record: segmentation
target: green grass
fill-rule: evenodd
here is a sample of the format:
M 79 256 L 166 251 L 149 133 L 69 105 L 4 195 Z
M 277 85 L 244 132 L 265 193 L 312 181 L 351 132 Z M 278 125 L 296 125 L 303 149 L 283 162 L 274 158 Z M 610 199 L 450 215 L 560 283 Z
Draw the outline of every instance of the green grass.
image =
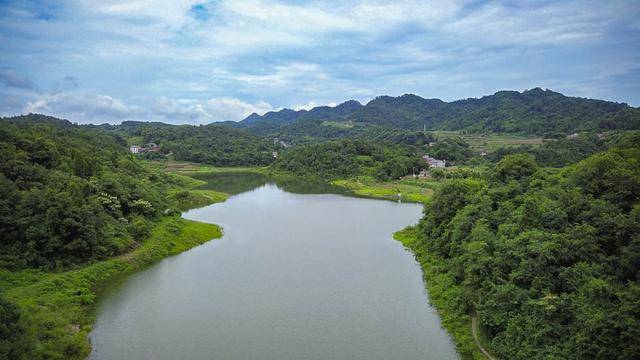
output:
M 443 326 L 453 338 L 457 348 L 463 359 L 486 360 L 484 356 L 477 347 L 472 336 L 470 315 L 466 312 L 465 307 L 461 302 L 463 289 L 457 285 L 451 275 L 441 271 L 445 266 L 443 261 L 431 255 L 420 240 L 419 230 L 415 226 L 406 228 L 394 234 L 394 238 L 400 242 L 414 253 L 417 260 L 422 267 L 425 284 L 429 294 L 429 301 L 436 308 Z
M 443 139 L 457 137 L 461 137 L 465 142 L 469 143 L 473 150 L 491 152 L 496 150 L 501 147 L 506 147 L 524 145 L 541 145 L 543 142 L 543 138 L 514 134 L 461 134 L 457 131 L 445 131 L 440 130 L 431 132 L 439 139 Z
M 143 268 L 165 257 L 177 254 L 215 238 L 219 238 L 223 235 L 219 226 L 186 220 L 178 217 L 166 217 L 155 225 L 150 238 L 141 243 L 138 248 L 124 255 L 92 264 L 78 269 L 57 273 L 46 272 L 39 270 L 27 270 L 15 272 L 4 271 L 0 272 L 0 289 L 8 300 L 20 307 L 22 316 L 21 321 L 25 327 L 30 342 L 34 344 L 34 348 L 28 359 L 83 359 L 90 353 L 90 345 L 87 337 L 95 320 L 96 306 L 101 289 L 113 280 Z
M 149 161 L 150 165 L 163 170 L 167 172 L 187 175 L 201 173 L 219 173 L 242 172 L 253 172 L 264 173 L 267 171 L 267 167 L 216 167 L 204 164 L 178 161 Z
M 333 185 L 338 186 L 346 189 L 359 196 L 392 200 L 398 200 L 398 193 L 402 194 L 401 199 L 408 202 L 426 202 L 432 195 L 435 187 L 437 186 L 437 182 L 418 179 L 406 179 L 389 182 L 381 182 L 369 177 L 358 177 L 360 178 L 335 180 L 330 183 Z
M 211 190 L 195 189 L 190 190 L 178 190 L 170 192 L 170 196 L 175 200 L 179 210 L 184 211 L 191 209 L 203 207 L 213 203 L 224 202 L 228 198 L 229 194 L 224 193 Z
M 354 123 L 350 121 L 323 121 L 321 124 L 322 126 L 331 127 L 339 129 L 350 129 L 354 127 Z

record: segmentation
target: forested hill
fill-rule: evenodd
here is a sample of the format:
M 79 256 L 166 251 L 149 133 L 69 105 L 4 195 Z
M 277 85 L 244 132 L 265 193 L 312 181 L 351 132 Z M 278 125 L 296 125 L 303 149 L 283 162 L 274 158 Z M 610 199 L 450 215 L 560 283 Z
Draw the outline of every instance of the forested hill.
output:
M 75 125 L 67 121 L 39 115 L 0 119 L 0 269 L 40 268 L 58 269 L 118 254 L 128 249 L 148 232 L 148 221 L 162 215 L 164 210 L 170 207 L 165 191 L 170 179 L 149 170 L 134 157 L 127 154 L 124 138 L 101 130 Z
M 476 312 L 492 351 L 501 359 L 640 359 L 640 256 L 640 139 L 637 134 L 629 133 L 614 147 L 561 170 L 540 168 L 529 154 L 508 155 L 483 176 L 444 183 L 425 207 L 424 216 L 419 226 L 419 241 L 412 246 L 422 259 L 427 255 L 441 282 L 447 284 L 439 295 L 446 299 L 446 314 Z
M 141 144 L 154 142 L 161 146 L 161 155 L 171 155 L 174 159 L 179 160 L 196 162 L 219 166 L 260 166 L 269 164 L 273 160 L 272 151 L 277 150 L 272 141 L 262 139 L 244 130 L 234 128 L 224 125 L 213 124 L 196 126 L 188 125 L 175 125 L 153 122 L 124 121 L 121 125 L 100 125 L 99 128 L 113 132 L 132 141 L 137 141 Z
M 492 95 L 449 102 L 436 99 L 425 99 L 415 95 L 408 94 L 397 97 L 379 96 L 363 106 L 355 101 L 349 101 L 334 107 L 318 107 L 308 111 L 303 110 L 297 111 L 286 109 L 276 112 L 270 112 L 262 116 L 252 114 L 237 125 L 259 134 L 275 135 L 284 132 L 297 123 L 315 124 L 316 127 L 336 122 L 344 122 L 347 126 L 372 125 L 412 130 L 422 130 L 425 125 L 429 129 L 482 131 L 491 132 L 514 132 L 543 135 L 553 133 L 570 133 L 578 131 L 596 131 L 616 129 L 640 129 L 640 109 L 628 106 L 627 104 L 567 96 L 553 91 L 536 88 L 522 92 L 510 91 L 501 91 Z M 301 136 L 312 127 L 308 125 L 299 131 Z

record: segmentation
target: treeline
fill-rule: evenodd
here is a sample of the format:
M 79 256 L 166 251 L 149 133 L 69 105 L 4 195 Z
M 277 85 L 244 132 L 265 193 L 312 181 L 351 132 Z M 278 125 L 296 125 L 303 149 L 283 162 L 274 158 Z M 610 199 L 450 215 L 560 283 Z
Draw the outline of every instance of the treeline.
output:
M 415 154 L 411 147 L 361 140 L 353 140 L 349 139 L 318 144 L 298 146 L 282 154 L 272 165 L 273 170 L 286 172 L 301 176 L 315 176 L 324 179 L 330 179 L 347 178 L 362 175 L 374 176 L 381 180 L 395 179 L 411 173 L 414 167 L 417 171 L 424 165 L 419 156 Z
M 541 145 L 503 146 L 485 155 L 474 149 L 461 137 L 452 137 L 436 141 L 434 145 L 423 150 L 435 158 L 447 160 L 448 164 L 457 165 L 479 165 L 487 162 L 496 163 L 508 155 L 523 154 L 531 154 L 539 165 L 547 167 L 562 167 L 579 162 L 589 156 L 616 146 L 627 146 L 630 139 L 637 137 L 638 131 L 621 131 L 604 134 L 598 134 L 591 132 L 583 132 L 570 139 L 564 136 L 554 139 L 545 139 Z
M 511 155 L 524 153 L 532 155 L 538 164 L 549 167 L 563 167 L 580 161 L 596 153 L 604 151 L 612 147 L 630 147 L 632 141 L 639 139 L 639 132 L 635 131 L 627 131 L 607 134 L 607 136 L 601 136 L 597 134 L 588 132 L 578 134 L 575 138 L 564 138 L 545 140 L 542 145 L 538 146 L 524 145 L 516 147 L 504 147 L 487 155 L 487 159 L 493 162 L 497 162 L 506 156 Z
M 137 122 L 128 121 L 118 125 L 100 125 L 99 127 L 113 132 L 128 139 L 137 139 L 141 144 L 156 143 L 160 145 L 161 150 L 160 154 L 149 154 L 148 156 L 161 158 L 169 154 L 176 160 L 194 162 L 218 166 L 260 166 L 267 165 L 273 161 L 272 151 L 279 149 L 272 141 L 259 138 L 243 130 L 232 128 L 228 126 L 214 124 L 197 126 L 185 125 L 173 125 L 161 123 Z
M 61 269 L 119 254 L 131 248 L 137 240 L 143 239 L 150 230 L 149 222 L 173 206 L 165 193 L 175 180 L 168 175 L 150 170 L 127 152 L 124 138 L 100 130 L 74 125 L 69 122 L 39 115 L 0 119 L 0 268 L 13 269 L 32 268 Z
M 640 250 L 640 136 L 628 133 L 615 147 L 560 170 L 541 169 L 531 154 L 506 155 L 485 176 L 447 181 L 437 191 L 425 208 L 425 214 L 419 226 L 422 245 L 443 265 L 436 270 L 451 280 L 445 291 L 450 292 L 448 308 L 463 314 L 476 312 L 488 338 L 491 351 L 500 359 L 625 359 L 640 358 Z
M 333 120 L 328 121 L 311 118 L 302 118 L 293 122 L 285 121 L 280 123 L 275 120 L 266 120 L 252 125 L 248 130 L 261 137 L 278 138 L 291 145 L 310 144 L 347 138 L 355 139 L 390 142 L 395 144 L 414 145 L 423 145 L 436 140 L 433 135 L 422 131 L 396 128 L 365 123 Z M 242 123 L 233 125 L 239 127 L 245 127 Z

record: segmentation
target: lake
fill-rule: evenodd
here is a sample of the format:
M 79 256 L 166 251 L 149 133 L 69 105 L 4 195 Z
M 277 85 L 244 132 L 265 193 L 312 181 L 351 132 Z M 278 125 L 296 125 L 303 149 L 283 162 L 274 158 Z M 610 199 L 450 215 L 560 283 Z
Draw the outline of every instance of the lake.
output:
M 93 348 L 90 359 L 437 359 L 458 359 L 451 337 L 442 329 L 436 311 L 429 305 L 419 266 L 410 252 L 392 238 L 392 233 L 417 222 L 421 216 L 422 205 L 350 197 L 334 194 L 313 194 L 308 186 L 275 185 L 266 179 L 254 181 L 247 187 L 238 186 L 236 193 L 225 202 L 183 213 L 184 218 L 218 224 L 224 228 L 224 236 L 176 256 L 165 259 L 107 289 L 100 303 L 97 321 L 90 336 Z

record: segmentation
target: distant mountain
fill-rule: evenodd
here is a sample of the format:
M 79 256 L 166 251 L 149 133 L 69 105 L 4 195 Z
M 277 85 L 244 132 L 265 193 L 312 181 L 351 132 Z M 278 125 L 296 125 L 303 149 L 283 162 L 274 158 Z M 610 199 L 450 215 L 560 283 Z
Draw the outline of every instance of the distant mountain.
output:
M 264 122 L 291 123 L 299 120 L 308 119 L 324 120 L 329 119 L 338 119 L 352 114 L 364 106 L 355 100 L 349 100 L 334 107 L 326 106 L 322 106 L 316 107 L 310 110 L 299 110 L 297 111 L 286 108 L 276 112 L 272 111 L 268 112 L 261 116 L 255 113 L 252 114 L 240 122 L 244 126 L 250 126 Z
M 292 130 L 301 123 L 305 124 L 297 136 L 307 136 L 309 131 L 317 133 L 318 127 L 344 122 L 351 128 L 373 125 L 389 128 L 412 130 L 421 130 L 425 127 L 430 130 L 464 130 L 484 132 L 515 132 L 542 135 L 555 132 L 564 133 L 587 130 L 640 129 L 640 109 L 621 103 L 566 96 L 553 91 L 536 88 L 522 92 L 512 91 L 499 91 L 492 95 L 449 102 L 438 99 L 426 99 L 409 93 L 398 97 L 384 96 L 376 97 L 364 106 L 352 99 L 335 107 L 321 106 L 308 111 L 304 110 L 297 111 L 286 109 L 261 115 L 253 114 L 238 123 L 238 127 L 263 135 L 292 134 Z

